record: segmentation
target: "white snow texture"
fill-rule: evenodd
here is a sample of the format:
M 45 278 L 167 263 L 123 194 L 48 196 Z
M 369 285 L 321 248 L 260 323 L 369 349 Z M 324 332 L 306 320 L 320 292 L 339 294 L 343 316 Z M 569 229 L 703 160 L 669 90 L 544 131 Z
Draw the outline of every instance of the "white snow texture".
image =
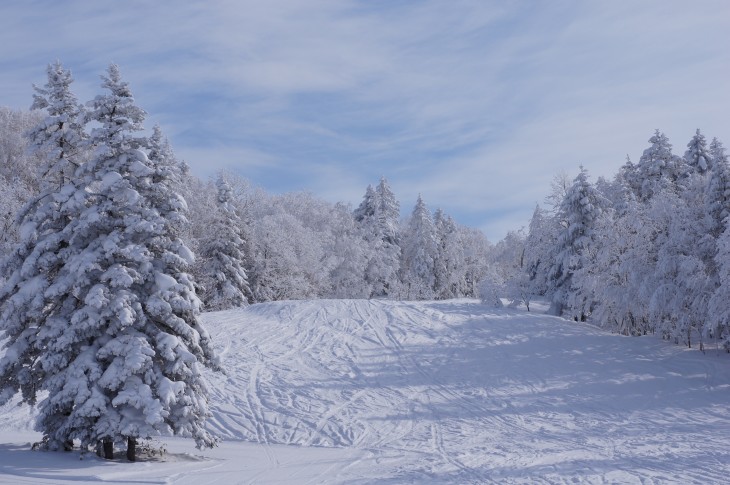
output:
M 209 430 L 224 438 L 219 449 L 195 451 L 191 441 L 166 437 L 169 453 L 163 458 L 131 464 L 121 461 L 106 462 L 90 455 L 80 462 L 76 453 L 30 452 L 28 442 L 40 437 L 30 430 L 31 410 L 10 403 L 0 409 L 0 483 L 52 484 L 85 482 L 198 484 L 203 483 L 677 483 L 725 483 L 730 473 L 730 379 L 728 354 L 712 348 L 705 354 L 650 337 L 636 338 L 613 335 L 588 325 L 523 310 L 497 309 L 467 299 L 436 302 L 402 302 L 375 300 L 327 300 L 264 303 L 202 316 L 228 374 L 208 373 L 211 392 Z

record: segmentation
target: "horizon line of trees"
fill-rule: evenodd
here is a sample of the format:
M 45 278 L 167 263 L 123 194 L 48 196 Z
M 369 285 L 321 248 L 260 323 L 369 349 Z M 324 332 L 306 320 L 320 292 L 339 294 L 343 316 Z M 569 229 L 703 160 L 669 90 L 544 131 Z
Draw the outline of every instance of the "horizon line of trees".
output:
M 252 185 L 248 180 L 230 172 L 220 172 L 214 180 L 203 180 L 193 175 L 185 162 L 178 160 L 160 128 L 155 126 L 150 137 L 159 146 L 158 150 L 177 171 L 174 189 L 178 194 L 196 194 L 186 198 L 186 223 L 181 226 L 180 237 L 196 257 L 190 269 L 205 311 L 216 311 L 259 302 L 293 299 L 338 298 L 441 299 L 479 296 L 479 284 L 486 273 L 491 245 L 481 231 L 458 224 L 440 209 L 430 212 L 420 194 L 411 215 L 402 218 L 399 202 L 384 176 L 377 185 L 367 187 L 361 204 L 354 209 L 348 204 L 326 202 L 305 191 L 274 195 Z M 43 119 L 37 110 L 23 112 L 0 107 L 0 192 L 5 210 L 0 215 L 0 223 L 6 228 L 0 237 L 0 258 L 10 254 L 20 239 L 20 226 L 15 223 L 16 216 L 26 203 L 41 191 L 40 182 L 44 164 L 41 154 L 28 150 L 28 139 L 23 135 Z M 89 157 L 88 148 L 80 147 L 80 157 Z

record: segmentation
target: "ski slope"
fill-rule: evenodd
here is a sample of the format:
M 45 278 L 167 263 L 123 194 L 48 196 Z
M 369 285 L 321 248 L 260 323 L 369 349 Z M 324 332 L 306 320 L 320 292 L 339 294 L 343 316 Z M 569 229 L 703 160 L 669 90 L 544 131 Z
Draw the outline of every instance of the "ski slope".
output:
M 78 454 L 28 452 L 27 442 L 39 438 L 28 427 L 33 413 L 26 406 L 0 408 L 0 483 L 76 483 L 85 481 L 123 483 L 582 483 L 726 483 L 730 477 L 730 358 L 713 347 L 704 354 L 652 338 L 631 338 L 607 334 L 595 328 L 536 313 L 491 309 L 474 301 L 414 302 L 334 300 L 265 303 L 238 310 L 205 314 L 205 320 L 226 366 L 226 374 L 209 375 L 213 416 L 208 425 L 225 440 L 217 450 L 197 451 L 187 440 L 167 438 L 169 453 L 163 460 L 133 463 L 105 462 L 94 457 L 78 460 Z

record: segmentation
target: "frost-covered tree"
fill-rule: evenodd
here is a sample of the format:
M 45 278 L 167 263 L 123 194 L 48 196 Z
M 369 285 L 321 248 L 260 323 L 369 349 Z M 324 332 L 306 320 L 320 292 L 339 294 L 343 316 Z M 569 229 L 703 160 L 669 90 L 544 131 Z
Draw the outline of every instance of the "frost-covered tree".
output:
M 620 180 L 623 186 L 631 192 L 636 197 L 640 196 L 642 183 L 637 166 L 632 162 L 631 158 L 627 154 L 625 164 L 621 166 L 617 175 L 616 174 L 616 179 Z
M 706 209 L 707 215 L 710 219 L 708 224 L 710 228 L 710 234 L 716 239 L 724 232 L 728 216 L 730 216 L 730 165 L 724 148 L 721 142 L 715 138 L 711 143 L 709 151 L 712 162 L 706 189 L 704 202 Z
M 48 114 L 45 110 L 35 109 L 30 111 L 16 110 L 0 106 L 0 177 L 16 188 L 22 188 L 29 196 L 38 194 L 40 190 L 40 183 L 43 179 L 44 168 L 46 164 L 45 154 L 30 147 L 31 143 L 27 135 L 29 131 L 34 129 L 43 123 Z
M 44 153 L 46 162 L 41 168 L 44 190 L 49 185 L 55 186 L 56 189 L 72 179 L 75 171 L 81 164 L 83 144 L 85 137 L 82 106 L 78 103 L 77 99 L 70 89 L 73 79 L 70 71 L 64 69 L 59 61 L 47 67 L 48 83 L 43 87 L 33 86 L 36 92 L 31 109 L 46 110 L 49 116 L 28 133 L 32 149 L 37 152 Z
M 463 273 L 464 275 L 464 291 L 462 296 L 475 298 L 479 296 L 479 286 L 481 281 L 487 273 L 489 269 L 489 257 L 492 247 L 483 232 L 477 229 L 462 226 L 458 226 L 459 238 L 463 245 L 464 265 Z
M 419 194 L 403 238 L 402 249 L 401 279 L 408 299 L 432 299 L 434 295 L 435 274 L 434 270 L 437 250 L 436 243 L 436 235 L 431 214 Z
M 707 303 L 713 291 L 713 284 L 706 264 L 711 260 L 710 254 L 704 254 L 703 238 L 707 233 L 705 222 L 703 204 L 690 203 L 684 199 L 668 191 L 659 195 L 652 203 L 656 215 L 654 220 L 665 220 L 665 229 L 658 233 L 654 243 L 658 249 L 653 283 L 655 288 L 650 301 L 650 313 L 663 337 L 692 346 L 693 336 L 702 338 L 707 309 Z
M 463 296 L 465 292 L 465 272 L 464 247 L 461 233 L 452 217 L 445 214 L 439 208 L 434 215 L 434 221 L 436 245 L 436 251 L 434 265 L 434 293 L 436 298 L 441 299 L 457 298 Z
M 711 168 L 708 174 L 707 188 L 704 201 L 707 220 L 706 225 L 712 245 L 710 251 L 712 258 L 708 265 L 710 275 L 713 279 L 714 287 L 707 307 L 708 323 L 705 328 L 709 336 L 721 339 L 726 350 L 730 351 L 730 314 L 727 302 L 730 295 L 730 230 L 728 230 L 730 219 L 730 165 L 722 143 L 714 137 L 709 148 L 711 160 Z
M 329 296 L 336 298 L 369 298 L 373 290 L 365 280 L 365 271 L 368 261 L 368 248 L 347 205 L 337 204 L 332 212 L 333 232 L 333 245 L 327 252 L 333 261 L 330 277 L 332 288 Z
M 556 217 L 552 215 L 537 205 L 529 224 L 526 238 L 524 244 L 525 251 L 524 258 L 524 270 L 527 276 L 526 281 L 516 283 L 522 293 L 527 294 L 531 298 L 537 296 L 545 296 L 549 291 L 548 276 L 551 263 L 555 258 L 556 243 L 560 227 Z
M 707 326 L 710 331 L 712 336 L 720 340 L 726 351 L 730 353 L 730 305 L 727 304 L 730 299 L 730 228 L 726 228 L 719 238 L 717 246 L 716 263 L 718 267 L 718 285 L 715 289 L 708 303 L 709 324 Z
M 509 299 L 511 307 L 524 304 L 529 312 L 530 302 L 534 295 L 531 288 L 527 266 L 527 255 L 528 249 L 526 245 L 527 235 L 523 228 L 517 231 L 511 231 L 500 241 L 496 244 L 492 252 L 490 273 L 492 273 L 491 279 L 494 280 L 495 275 L 499 277 L 498 280 L 503 281 L 499 296 Z
M 644 151 L 636 167 L 636 183 L 640 183 L 638 195 L 640 200 L 646 201 L 662 191 L 667 190 L 675 186 L 678 180 L 686 174 L 685 161 L 672 153 L 672 146 L 666 136 L 657 129 L 654 134 L 649 140 L 651 146 Z
M 253 263 L 250 281 L 255 300 L 262 301 L 317 298 L 331 290 L 329 278 L 331 269 L 335 264 L 334 260 L 328 259 L 325 249 L 333 246 L 332 230 L 328 223 L 330 206 L 326 203 L 315 199 L 309 194 L 286 194 L 281 196 L 271 197 L 261 197 L 254 209 L 252 231 L 252 257 Z
M 209 336 L 199 321 L 200 303 L 187 270 L 194 259 L 179 237 L 179 225 L 184 223 L 185 199 L 171 190 L 164 171 L 146 156 L 147 138 L 138 136 L 145 114 L 138 106 L 115 65 L 110 66 L 101 86 L 108 92 L 93 99 L 87 118 L 95 123 L 89 142 L 94 151 L 91 159 L 76 170 L 74 190 L 69 194 L 69 222 L 62 232 L 69 242 L 57 256 L 64 261 L 41 296 L 48 302 L 36 344 L 42 351 L 40 362 L 45 374 L 41 385 L 49 394 L 40 404 L 37 426 L 50 443 L 79 440 L 83 449 L 102 442 L 105 456 L 110 457 L 114 443 L 126 443 L 133 460 L 136 439 L 170 432 L 194 438 L 198 446 L 215 446 L 216 440 L 204 427 L 208 412 L 206 383 L 201 373 L 201 364 L 218 368 Z
M 1 314 L 0 325 L 5 342 L 5 354 L 0 360 L 0 402 L 5 402 L 20 390 L 24 401 L 34 403 L 48 369 L 41 357 L 44 350 L 41 337 L 50 320 L 59 310 L 60 300 L 47 294 L 65 261 L 71 235 L 67 229 L 75 205 L 74 194 L 78 188 L 70 175 L 81 163 L 81 147 L 84 137 L 80 108 L 69 88 L 72 82 L 71 73 L 57 63 L 47 66 L 48 81 L 43 88 L 37 87 L 33 108 L 45 111 L 46 117 L 27 133 L 31 151 L 45 160 L 41 167 L 42 178 L 39 195 L 31 198 L 19 214 L 17 220 L 20 227 L 20 241 L 1 267 L 7 281 L 0 293 Z M 53 448 L 64 446 L 68 439 L 52 440 Z
M 560 207 L 558 214 L 562 227 L 557 239 L 556 256 L 548 272 L 548 282 L 551 295 L 551 314 L 561 315 L 564 308 L 570 306 L 574 317 L 583 319 L 590 310 L 591 301 L 584 301 L 578 302 L 573 299 L 575 289 L 572 285 L 574 273 L 588 264 L 587 253 L 595 237 L 593 229 L 596 221 L 601 212 L 600 196 L 592 185 L 587 181 L 587 171 L 581 167 L 580 172 L 567 192 Z
M 378 202 L 377 195 L 371 184 L 367 188 L 362 201 L 353 213 L 354 220 L 359 223 L 367 221 L 371 223 L 375 218 L 376 211 L 378 210 Z
M 19 228 L 16 222 L 16 216 L 29 200 L 39 194 L 46 162 L 44 152 L 30 147 L 31 143 L 27 136 L 28 132 L 44 121 L 47 113 L 41 110 L 23 111 L 0 107 L 0 258 L 9 254 L 20 240 Z
M 632 206 L 624 216 L 615 211 L 609 216 L 599 218 L 595 229 L 598 246 L 594 254 L 594 260 L 589 270 L 583 272 L 580 283 L 586 286 L 579 290 L 594 295 L 595 302 L 592 313 L 596 324 L 624 335 L 641 335 L 643 324 L 641 318 L 647 311 L 637 311 L 634 298 L 639 294 L 637 290 L 634 270 L 641 261 L 634 259 L 631 250 L 637 247 L 637 241 L 640 241 L 640 231 L 641 219 Z
M 399 229 L 400 206 L 386 178 L 382 177 L 376 189 L 376 206 L 375 219 L 377 239 L 374 258 L 372 258 L 366 271 L 366 279 L 373 288 L 373 296 L 394 296 L 398 294 L 400 284 L 398 277 L 401 253 Z
M 244 265 L 244 243 L 241 232 L 241 221 L 232 202 L 232 194 L 230 185 L 220 175 L 216 183 L 218 194 L 217 200 L 218 204 L 214 215 L 208 226 L 208 230 L 201 244 L 199 256 L 204 262 L 204 278 L 201 282 L 204 288 L 203 301 L 206 309 L 214 311 L 243 306 L 252 301 L 252 295 Z
M 709 153 L 704 135 L 697 128 L 696 133 L 687 145 L 688 148 L 684 155 L 684 160 L 692 172 L 696 173 L 703 174 L 712 168 L 712 158 Z
M 354 211 L 353 216 L 357 223 L 368 253 L 364 277 L 366 283 L 371 289 L 371 297 L 393 297 L 398 295 L 400 284 L 398 277 L 401 253 L 399 237 L 399 223 L 400 213 L 399 204 L 384 176 L 374 190 L 370 185 L 359 207 Z
M 493 267 L 488 269 L 479 284 L 479 297 L 482 303 L 492 308 L 502 308 L 504 305 L 501 298 L 505 290 L 505 285 L 506 283 L 502 275 L 500 275 Z
M 386 178 L 382 177 L 376 189 L 377 203 L 375 216 L 378 222 L 380 232 L 384 240 L 390 244 L 398 246 L 399 240 L 400 205 L 395 196 Z

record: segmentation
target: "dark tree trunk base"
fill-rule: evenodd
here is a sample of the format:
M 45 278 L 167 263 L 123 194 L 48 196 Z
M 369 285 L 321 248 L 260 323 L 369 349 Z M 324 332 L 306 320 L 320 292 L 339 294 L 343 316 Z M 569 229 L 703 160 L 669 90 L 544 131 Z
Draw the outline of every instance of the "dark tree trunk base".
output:
M 104 439 L 103 442 L 103 457 L 106 459 L 110 460 L 114 458 L 113 453 L 113 441 L 110 439 Z
M 127 457 L 128 461 L 132 462 L 136 461 L 136 439 L 131 437 L 128 438 L 127 451 Z

